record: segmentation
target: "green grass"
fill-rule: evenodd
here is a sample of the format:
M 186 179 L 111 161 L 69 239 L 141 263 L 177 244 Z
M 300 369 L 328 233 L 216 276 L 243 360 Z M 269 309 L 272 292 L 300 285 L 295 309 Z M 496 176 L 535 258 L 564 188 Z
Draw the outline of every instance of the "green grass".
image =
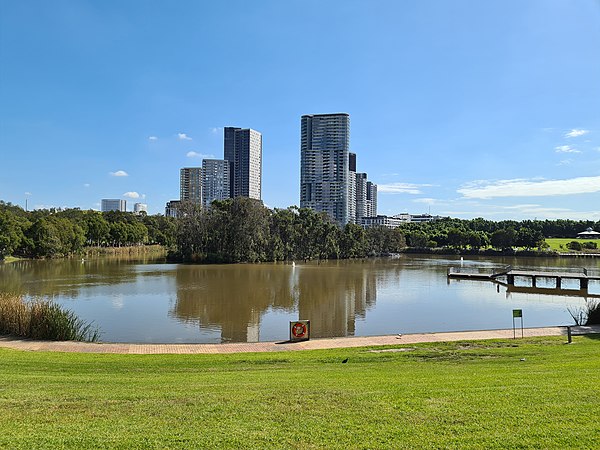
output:
M 123 355 L 40 353 L 0 349 L 0 448 L 291 448 L 302 449 L 329 448 L 349 449 L 357 448 L 592 448 L 598 446 L 600 405 L 600 339 L 596 337 L 576 337 L 573 344 L 565 346 L 563 338 L 411 345 L 401 352 L 371 352 L 366 349 L 344 349 L 266 354 L 208 355 Z
M 559 252 L 571 252 L 573 251 L 567 248 L 567 244 L 573 241 L 580 242 L 582 244 L 586 242 L 596 242 L 600 247 L 600 240 L 596 239 L 587 239 L 565 238 L 546 238 L 545 241 L 550 247 L 550 249 Z

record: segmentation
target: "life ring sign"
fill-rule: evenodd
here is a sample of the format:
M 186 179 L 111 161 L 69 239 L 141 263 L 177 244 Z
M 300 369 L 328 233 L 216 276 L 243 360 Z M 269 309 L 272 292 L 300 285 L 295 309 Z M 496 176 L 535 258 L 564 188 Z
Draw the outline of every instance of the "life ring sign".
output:
M 300 341 L 309 340 L 310 336 L 310 320 L 299 320 L 295 321 L 290 321 L 290 341 L 295 342 Z

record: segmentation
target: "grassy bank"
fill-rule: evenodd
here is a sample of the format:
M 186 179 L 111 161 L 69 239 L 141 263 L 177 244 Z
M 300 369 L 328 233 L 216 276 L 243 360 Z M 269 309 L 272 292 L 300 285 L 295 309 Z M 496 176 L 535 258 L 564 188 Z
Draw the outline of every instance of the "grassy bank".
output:
M 600 378 L 599 337 L 577 337 L 570 346 L 561 338 L 417 345 L 411 345 L 401 351 L 373 353 L 364 348 L 269 354 L 207 355 L 118 355 L 42 353 L 0 350 L 0 447 L 10 448 L 372 448 L 593 448 L 599 435 Z
M 551 250 L 556 251 L 561 253 L 572 252 L 567 246 L 570 242 L 575 241 L 583 244 L 587 242 L 592 242 L 598 244 L 600 247 L 600 240 L 596 239 L 587 239 L 565 238 L 546 238 L 545 241 L 549 246 Z M 593 252 L 595 253 L 600 252 L 600 250 L 585 250 L 588 252 Z
M 139 246 L 106 247 L 86 247 L 84 250 L 84 255 L 89 257 L 92 256 L 138 256 L 142 255 L 149 256 L 162 257 L 166 256 L 167 252 L 166 248 L 161 245 L 141 245 Z
M 7 256 L 2 259 L 0 259 L 0 263 L 9 263 L 21 260 L 22 258 L 10 256 Z

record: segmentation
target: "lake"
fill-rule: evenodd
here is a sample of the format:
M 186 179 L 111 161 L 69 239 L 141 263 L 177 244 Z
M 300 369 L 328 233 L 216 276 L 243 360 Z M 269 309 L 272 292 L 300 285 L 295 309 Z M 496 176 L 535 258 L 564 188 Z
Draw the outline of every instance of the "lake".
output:
M 506 286 L 487 281 L 447 280 L 446 273 L 449 266 L 490 270 L 511 263 L 514 267 L 553 270 L 586 268 L 597 273 L 600 269 L 600 260 L 595 258 L 501 258 L 467 257 L 461 262 L 460 257 L 402 255 L 398 257 L 350 261 L 265 264 L 212 265 L 171 264 L 162 262 L 112 258 L 27 261 L 0 264 L 0 291 L 20 293 L 28 298 L 39 297 L 50 298 L 101 328 L 101 341 L 112 342 L 164 343 L 208 343 L 287 340 L 289 321 L 303 319 L 311 320 L 311 337 L 358 336 L 426 332 L 512 328 L 512 309 L 522 309 L 524 326 L 531 327 L 574 324 L 568 310 L 582 308 L 586 298 L 577 294 L 578 282 L 566 283 L 566 295 L 546 294 L 542 288 L 532 292 L 512 292 Z M 599 282 L 590 282 L 588 294 L 600 295 Z

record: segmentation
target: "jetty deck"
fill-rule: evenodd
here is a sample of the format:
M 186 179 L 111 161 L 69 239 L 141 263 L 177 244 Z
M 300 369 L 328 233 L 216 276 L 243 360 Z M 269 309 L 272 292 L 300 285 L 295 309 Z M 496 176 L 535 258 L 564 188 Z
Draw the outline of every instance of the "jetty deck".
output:
M 462 268 L 449 267 L 447 275 L 450 278 L 480 280 L 495 280 L 500 277 L 506 277 L 507 284 L 512 286 L 515 282 L 515 277 L 530 278 L 532 287 L 536 287 L 537 278 L 552 279 L 556 280 L 556 289 L 561 289 L 562 280 L 578 280 L 580 285 L 581 290 L 587 289 L 589 285 L 589 281 L 600 281 L 600 275 L 590 275 L 586 269 L 582 269 L 576 272 L 558 271 L 547 271 L 531 269 L 532 270 L 524 270 L 514 269 L 511 265 L 502 269 L 490 272 L 473 271 L 473 269 L 466 270 Z

